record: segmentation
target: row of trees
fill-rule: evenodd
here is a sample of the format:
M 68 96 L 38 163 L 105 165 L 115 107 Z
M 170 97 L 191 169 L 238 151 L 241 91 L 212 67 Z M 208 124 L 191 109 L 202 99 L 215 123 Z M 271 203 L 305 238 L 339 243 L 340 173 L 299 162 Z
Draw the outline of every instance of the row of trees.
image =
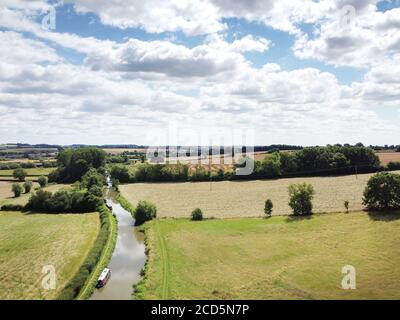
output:
M 20 183 L 13 183 L 12 186 L 12 193 L 13 191 L 15 197 L 19 197 L 22 193 L 22 192 L 29 193 L 30 193 L 31 189 L 32 189 L 33 185 L 32 181 L 28 180 L 24 180 L 26 181 L 22 184 Z M 40 188 L 44 188 L 47 184 L 48 181 L 46 177 L 44 176 L 42 176 L 38 178 L 38 181 Z
M 127 166 L 119 165 L 112 166 L 111 173 L 112 178 L 117 179 L 122 183 L 133 182 L 182 181 L 201 181 L 212 180 L 216 181 L 243 178 L 249 179 L 274 178 L 293 176 L 340 174 L 359 172 L 373 172 L 380 169 L 380 164 L 379 159 L 372 149 L 367 148 L 363 146 L 342 146 L 336 145 L 334 146 L 305 148 L 294 152 L 274 152 L 261 161 L 255 161 L 250 158 L 243 158 L 237 166 L 238 167 L 246 165 L 247 160 L 254 162 L 254 169 L 252 174 L 248 176 L 237 176 L 232 172 L 226 172 L 222 169 L 216 172 L 210 173 L 204 166 L 198 165 L 190 172 L 188 164 L 155 164 L 143 163 L 138 165 L 130 172 Z

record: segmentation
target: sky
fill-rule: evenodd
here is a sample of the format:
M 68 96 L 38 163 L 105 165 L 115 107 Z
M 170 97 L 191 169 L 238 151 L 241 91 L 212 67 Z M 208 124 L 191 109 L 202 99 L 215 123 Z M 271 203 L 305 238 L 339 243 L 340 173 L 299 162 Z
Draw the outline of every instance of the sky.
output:
M 66 1 L 24 0 L 0 0 L 0 143 L 99 144 L 167 144 L 171 145 L 244 144 L 268 145 L 273 144 L 314 145 L 362 142 L 367 145 L 400 144 L 400 1 L 350 0 L 282 0 L 278 1 L 262 0 L 172 0 L 76 0 Z

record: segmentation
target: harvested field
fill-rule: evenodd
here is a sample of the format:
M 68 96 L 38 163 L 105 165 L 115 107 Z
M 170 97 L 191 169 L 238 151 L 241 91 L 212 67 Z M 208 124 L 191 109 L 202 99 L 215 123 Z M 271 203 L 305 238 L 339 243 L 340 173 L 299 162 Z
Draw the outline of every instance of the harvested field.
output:
M 392 161 L 396 162 L 400 162 L 400 152 L 381 152 L 377 154 L 380 160 L 382 165 L 388 165 L 386 164 Z
M 274 204 L 273 215 L 286 215 L 291 213 L 288 203 L 288 188 L 289 184 L 306 182 L 314 186 L 316 193 L 314 201 L 314 212 L 336 212 L 344 210 L 344 200 L 350 201 L 350 211 L 362 210 L 362 194 L 368 180 L 373 174 L 361 174 L 357 176 L 353 175 L 346 176 L 294 178 L 271 180 L 236 181 L 171 183 L 141 183 L 121 185 L 120 189 L 123 195 L 134 205 L 140 200 L 149 200 L 156 204 L 159 217 L 189 217 L 191 211 L 197 207 L 202 209 L 206 217 L 235 217 L 258 216 L 263 215 L 264 202 L 269 197 Z

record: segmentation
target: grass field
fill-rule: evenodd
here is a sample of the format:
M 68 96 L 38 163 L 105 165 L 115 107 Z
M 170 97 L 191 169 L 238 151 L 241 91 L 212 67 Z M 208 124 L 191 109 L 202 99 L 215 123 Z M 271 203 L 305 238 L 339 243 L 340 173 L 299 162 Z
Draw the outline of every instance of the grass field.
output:
M 34 188 L 38 188 L 39 184 L 34 182 L 32 192 L 28 194 L 21 194 L 21 196 L 17 198 L 15 198 L 13 193 L 11 191 L 12 182 L 8 182 L 0 181 L 0 206 L 4 204 L 16 204 L 25 205 L 28 201 L 31 194 L 34 190 Z M 69 187 L 69 185 L 56 184 L 52 184 L 45 187 L 46 192 L 47 191 L 54 192 L 61 189 L 62 188 Z
M 99 218 L 97 213 L 83 214 L 37 214 L 25 215 L 19 212 L 0 212 L 0 299 L 54 299 L 77 271 L 93 244 L 99 230 Z M 44 290 L 41 285 L 43 277 L 42 268 L 47 265 L 52 265 L 56 268 L 57 286 L 55 290 Z
M 384 214 L 381 218 L 358 212 L 359 213 L 314 215 L 311 219 L 296 220 L 286 217 L 206 220 L 199 222 L 194 222 L 184 219 L 171 219 L 151 221 L 147 226 L 148 245 L 150 249 L 146 280 L 139 286 L 142 298 L 149 299 L 400 299 L 400 213 Z M 344 265 L 353 265 L 356 269 L 356 290 L 343 290 L 340 285 L 344 275 L 341 271 Z
M 400 152 L 381 152 L 377 154 L 379 158 L 382 165 L 387 165 L 390 161 L 399 162 L 400 162 Z
M 273 180 L 231 181 L 214 182 L 176 183 L 142 183 L 121 185 L 120 189 L 124 197 L 134 205 L 140 200 L 150 200 L 156 204 L 158 217 L 189 217 L 191 211 L 198 206 L 202 209 L 206 217 L 231 217 L 258 216 L 263 215 L 264 202 L 268 197 L 272 200 L 274 205 L 273 214 L 278 215 L 290 214 L 291 212 L 288 206 L 288 186 L 293 183 L 307 182 L 314 186 L 316 193 L 314 201 L 314 212 L 338 212 L 344 210 L 343 203 L 346 200 L 350 201 L 350 210 L 362 210 L 362 193 L 371 174 L 354 176 L 296 178 Z
M 32 177 L 35 176 L 46 176 L 51 172 L 55 170 L 55 168 L 27 168 L 29 169 L 24 169 L 27 173 L 27 175 Z M 13 171 L 15 170 L 0 170 L 0 177 L 8 176 L 12 177 L 13 175 Z

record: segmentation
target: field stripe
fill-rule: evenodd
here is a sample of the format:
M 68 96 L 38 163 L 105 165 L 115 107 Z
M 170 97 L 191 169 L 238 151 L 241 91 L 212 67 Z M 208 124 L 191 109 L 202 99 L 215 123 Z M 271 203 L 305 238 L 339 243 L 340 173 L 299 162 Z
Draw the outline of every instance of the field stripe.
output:
M 168 299 L 169 293 L 168 278 L 169 272 L 169 268 L 168 251 L 167 251 L 165 243 L 158 221 L 156 221 L 157 236 L 160 249 L 161 249 L 161 256 L 163 268 L 162 277 L 162 294 L 161 299 L 165 300 Z

